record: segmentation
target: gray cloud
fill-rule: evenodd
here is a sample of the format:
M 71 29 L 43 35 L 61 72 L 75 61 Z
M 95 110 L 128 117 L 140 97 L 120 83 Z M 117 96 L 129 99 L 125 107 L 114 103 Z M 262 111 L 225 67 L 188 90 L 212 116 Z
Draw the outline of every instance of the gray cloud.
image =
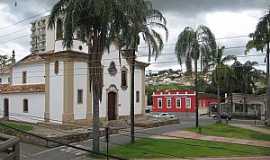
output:
M 153 6 L 162 10 L 165 12 L 177 12 L 184 15 L 193 16 L 197 14 L 206 13 L 204 12 L 223 11 L 238 11 L 248 9 L 265 9 L 269 8 L 270 2 L 269 0 L 152 0 Z
M 153 6 L 161 10 L 164 14 L 168 21 L 169 39 L 165 45 L 165 49 L 163 51 L 163 55 L 158 58 L 157 62 L 149 67 L 153 70 L 158 70 L 166 68 L 180 69 L 180 67 L 177 63 L 176 57 L 174 55 L 174 47 L 178 34 L 187 26 L 195 27 L 201 24 L 209 25 L 216 36 L 218 38 L 226 36 L 236 36 L 252 32 L 257 20 L 262 15 L 256 11 L 263 11 L 268 8 L 270 4 L 270 0 L 152 0 Z M 4 15 L 4 20 L 10 24 L 14 23 L 18 21 L 44 12 L 50 9 L 57 0 L 0 0 L 0 8 L 4 3 L 5 7 L 1 9 L 1 13 L 7 13 Z M 9 50 L 12 50 L 14 45 L 11 43 L 16 43 L 19 48 L 23 48 L 24 52 L 20 53 L 20 58 L 29 53 L 30 45 L 30 36 L 25 38 L 14 41 L 6 45 L 10 46 Z M 244 20 L 240 16 L 237 18 L 233 17 L 229 18 L 224 15 L 218 15 L 218 19 L 213 19 L 209 22 L 208 16 L 216 15 L 217 12 L 224 12 L 222 11 L 235 13 L 237 15 L 242 15 L 244 11 L 250 11 L 243 17 L 251 17 L 254 19 L 246 19 L 247 23 L 237 23 Z M 244 46 L 248 39 L 246 38 L 238 38 L 240 39 L 220 40 L 219 45 L 225 45 L 226 47 L 237 46 Z M 35 19 L 29 19 L 23 23 L 15 26 L 9 30 L 0 30 L 0 36 L 8 32 L 17 30 L 19 28 L 27 27 L 27 25 Z M 244 48 L 236 48 L 236 49 L 225 50 L 225 54 L 243 55 L 244 51 Z M 6 38 L 11 39 L 17 36 L 30 33 L 30 27 L 17 34 L 12 35 Z M 220 19 L 226 22 L 224 26 L 220 25 L 216 25 Z M 258 60 L 260 64 L 263 63 L 262 58 L 254 58 L 254 60 Z M 140 54 L 147 54 L 144 49 Z M 6 37 L 4 38 L 0 38 L 0 42 L 4 41 Z M 0 45 L 0 49 L 8 47 Z M 242 58 L 243 61 L 252 58 Z M 15 1 L 17 2 L 17 6 L 14 5 Z M 3 21 L 0 14 L 0 21 Z M 257 54 L 253 50 L 252 54 Z M 163 62 L 172 62 L 170 63 L 161 63 Z M 234 19 L 234 22 L 229 20 Z M 253 27 L 246 27 L 247 25 Z M 0 27 L 2 27 L 1 23 Z

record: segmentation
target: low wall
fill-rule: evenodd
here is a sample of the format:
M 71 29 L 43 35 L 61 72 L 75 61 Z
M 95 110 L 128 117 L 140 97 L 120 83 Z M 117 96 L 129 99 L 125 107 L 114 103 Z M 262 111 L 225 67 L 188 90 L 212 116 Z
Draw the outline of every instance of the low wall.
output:
M 25 133 L 6 128 L 0 128 L 0 132 L 5 134 L 15 136 L 17 137 L 23 142 L 39 145 L 49 147 L 56 147 L 61 145 L 59 144 L 51 141 L 56 141 L 58 142 L 67 144 L 81 141 L 88 140 L 93 138 L 93 134 L 91 131 L 78 133 L 69 134 L 61 136 L 57 136 L 43 137 L 42 136 L 31 133 Z M 100 135 L 103 136 L 105 136 L 105 131 L 104 129 L 100 131 Z M 114 134 L 118 133 L 118 130 L 111 130 L 110 134 Z
M 3 160 L 19 160 L 20 158 L 20 150 L 19 139 L 15 137 L 9 136 L 8 135 L 0 134 L 0 159 Z

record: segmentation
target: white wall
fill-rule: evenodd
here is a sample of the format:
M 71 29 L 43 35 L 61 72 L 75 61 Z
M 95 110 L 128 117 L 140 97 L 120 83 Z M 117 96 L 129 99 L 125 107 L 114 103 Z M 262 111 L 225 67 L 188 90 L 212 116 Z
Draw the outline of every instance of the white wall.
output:
M 103 99 L 100 106 L 100 116 L 102 117 L 106 117 L 107 115 L 107 90 L 111 85 L 115 85 L 118 91 L 118 106 L 117 104 L 118 110 L 118 115 L 120 116 L 129 115 L 129 99 L 130 101 L 129 92 L 130 88 L 129 75 L 130 77 L 129 70 L 130 70 L 128 65 L 125 59 L 124 60 L 122 56 L 121 62 L 121 66 L 120 67 L 119 56 L 119 51 L 117 50 L 113 47 L 111 47 L 110 52 L 105 51 L 105 52 L 102 58 L 102 65 L 104 66 L 103 73 L 104 84 L 103 89 Z M 124 91 L 121 87 L 121 67 L 122 67 L 124 66 L 128 69 L 127 73 L 128 84 L 128 88 Z M 114 62 L 117 69 L 117 73 L 113 76 L 109 74 L 108 69 L 112 61 Z
M 74 103 L 74 118 L 75 120 L 82 119 L 86 119 L 87 105 L 87 91 L 88 69 L 88 64 L 85 62 L 74 62 Z M 78 89 L 82 89 L 83 91 L 83 102 L 82 104 L 78 104 L 77 101 L 77 93 Z
M 55 35 L 55 28 L 53 29 L 49 29 L 47 25 L 46 36 L 46 51 L 49 51 L 54 50 Z
M 141 114 L 142 112 L 142 103 L 144 103 L 142 98 L 142 93 L 144 96 L 145 91 L 143 89 L 144 82 L 142 82 L 142 75 L 143 77 L 145 73 L 142 71 L 144 71 L 141 67 L 137 66 L 135 68 L 135 80 L 134 89 L 135 87 L 134 94 L 134 99 L 135 103 L 134 101 L 135 107 L 135 114 Z M 139 91 L 139 102 L 136 102 L 136 91 Z
M 103 99 L 100 106 L 100 116 L 102 117 L 106 117 L 107 115 L 107 90 L 111 85 L 115 85 L 117 87 L 118 93 L 118 115 L 121 116 L 125 116 L 130 115 L 130 67 L 125 59 L 121 55 L 121 63 L 120 65 L 119 58 L 119 51 L 113 47 L 111 47 L 110 52 L 105 52 L 102 59 L 102 65 L 104 66 L 103 73 L 104 78 L 103 95 Z M 142 101 L 141 94 L 144 94 L 144 91 L 142 91 L 142 86 L 143 84 L 141 76 L 143 75 L 144 77 L 144 72 L 142 72 L 141 68 L 137 67 L 135 69 L 135 89 L 134 94 L 135 114 L 141 114 L 142 109 L 141 106 Z M 128 88 L 126 89 L 122 89 L 121 86 L 121 68 L 125 66 L 128 69 L 127 74 L 127 78 Z M 113 60 L 115 64 L 117 69 L 117 74 L 113 76 L 109 74 L 108 69 L 109 65 Z M 136 103 L 136 93 L 137 89 L 140 93 L 140 99 L 139 103 Z
M 0 78 L 2 79 L 2 83 L 0 83 L 1 84 L 9 84 L 8 78 L 11 76 L 8 74 L 0 74 Z
M 73 43 L 73 45 L 71 50 L 74 51 L 88 53 L 88 49 L 87 45 L 77 40 L 74 40 Z M 62 40 L 58 40 L 56 41 L 55 42 L 55 47 L 54 45 L 55 51 L 55 52 L 59 52 L 67 49 L 63 47 L 63 42 Z M 79 46 L 81 45 L 82 46 L 82 50 L 79 50 Z
M 22 81 L 22 74 L 25 70 L 27 73 L 27 77 L 26 84 L 44 84 L 45 82 L 45 64 L 43 63 L 37 63 L 33 64 L 20 64 L 14 67 L 13 66 L 12 73 L 12 85 L 19 85 L 23 84 Z
M 15 94 L 9 94 L 1 95 L 0 102 L 0 107 L 1 111 L 0 112 L 2 116 L 3 114 L 3 109 L 4 99 L 7 98 L 8 98 L 9 102 L 9 118 L 10 120 L 23 121 L 33 123 L 41 122 L 44 121 L 45 103 L 45 94 L 43 93 L 17 93 Z M 23 110 L 23 101 L 24 99 L 28 99 L 28 113 L 24 113 Z
M 52 120 L 57 120 L 57 121 L 54 122 L 61 121 L 62 121 L 63 107 L 63 96 L 64 78 L 63 74 L 64 70 L 64 65 L 63 61 L 59 61 L 59 73 L 56 75 L 54 72 L 54 62 L 50 63 L 49 68 L 50 68 L 49 71 L 50 78 L 49 79 L 49 103 L 50 109 L 49 107 L 50 115 L 50 119 Z

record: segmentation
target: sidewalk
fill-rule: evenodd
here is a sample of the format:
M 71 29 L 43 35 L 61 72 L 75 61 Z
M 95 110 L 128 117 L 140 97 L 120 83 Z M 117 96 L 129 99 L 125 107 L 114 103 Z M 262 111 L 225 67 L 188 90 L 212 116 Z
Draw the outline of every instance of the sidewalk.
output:
M 237 127 L 251 130 L 265 134 L 270 134 L 270 129 L 267 129 L 260 127 L 252 125 L 240 124 L 229 124 L 229 125 Z
M 163 136 L 170 136 L 178 138 L 185 138 L 198 140 L 202 140 L 218 142 L 230 143 L 237 144 L 247 145 L 263 147 L 270 147 L 270 141 L 266 141 L 250 140 L 243 139 L 231 138 L 224 137 L 212 136 L 208 136 L 199 134 L 194 132 L 186 131 L 176 131 L 172 132 L 164 133 Z
M 270 158 L 270 156 L 262 156 L 260 157 L 233 157 L 229 158 L 231 157 L 217 158 L 198 158 L 192 160 L 269 160 Z

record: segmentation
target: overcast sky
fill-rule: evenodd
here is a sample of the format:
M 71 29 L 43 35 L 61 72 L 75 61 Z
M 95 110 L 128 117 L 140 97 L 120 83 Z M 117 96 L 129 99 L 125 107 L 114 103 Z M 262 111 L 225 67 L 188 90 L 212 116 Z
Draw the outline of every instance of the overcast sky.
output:
M 174 45 L 178 35 L 187 25 L 195 28 L 199 25 L 203 24 L 209 27 L 215 35 L 218 40 L 218 44 L 227 47 L 239 47 L 232 49 L 226 49 L 226 54 L 234 54 L 239 56 L 239 60 L 243 62 L 247 60 L 253 60 L 258 61 L 259 65 L 258 68 L 263 69 L 265 68 L 263 56 L 253 56 L 243 57 L 245 48 L 244 47 L 248 39 L 247 35 L 252 32 L 253 32 L 259 19 L 266 11 L 270 6 L 270 0 L 152 0 L 154 6 L 162 11 L 168 22 L 169 38 L 165 45 L 162 55 L 155 61 L 151 61 L 154 63 L 146 70 L 153 70 L 153 71 L 170 68 L 175 69 L 181 69 L 174 55 Z M 30 22 L 43 15 L 48 14 L 48 11 L 55 2 L 55 0 L 0 0 L 0 54 L 11 54 L 12 50 L 16 50 L 16 56 L 18 60 L 30 53 Z M 257 55 L 261 54 L 253 51 L 251 54 Z M 147 51 L 140 50 L 140 55 Z M 26 18 L 28 19 L 21 21 Z

